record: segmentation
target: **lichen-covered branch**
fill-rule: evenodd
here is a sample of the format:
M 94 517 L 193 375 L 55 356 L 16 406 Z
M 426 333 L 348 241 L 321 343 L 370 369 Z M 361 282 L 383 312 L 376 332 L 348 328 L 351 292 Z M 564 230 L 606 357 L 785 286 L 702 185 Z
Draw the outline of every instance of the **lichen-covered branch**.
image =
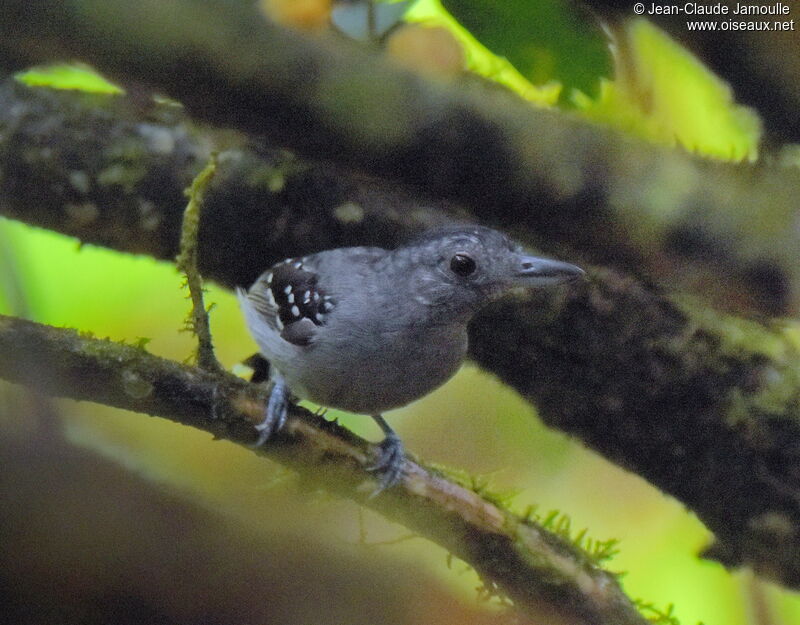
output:
M 416 187 L 431 196 L 462 202 L 482 221 L 533 231 L 551 247 L 578 250 L 588 259 L 649 275 L 665 283 L 688 286 L 714 298 L 717 305 L 781 315 L 796 309 L 800 298 L 800 267 L 795 205 L 800 189 L 798 169 L 767 165 L 735 165 L 705 161 L 629 138 L 559 112 L 533 109 L 510 95 L 469 82 L 460 89 L 431 84 L 394 68 L 342 39 L 307 38 L 267 23 L 253 3 L 204 0 L 125 2 L 121 0 L 7 0 L 0 5 L 0 65 L 78 57 L 130 84 L 148 85 L 181 101 L 194 118 L 267 136 L 309 157 L 327 159 Z
M 472 354 L 476 360 L 535 403 L 550 424 L 574 435 L 616 462 L 640 474 L 690 507 L 721 540 L 713 554 L 729 564 L 747 563 L 787 585 L 800 586 L 800 479 L 795 471 L 800 455 L 796 345 L 779 329 L 720 315 L 697 304 L 679 304 L 655 288 L 617 272 L 594 270 L 592 281 L 583 287 L 505 303 L 487 311 L 472 326 Z M 50 92 L 8 83 L 0 87 L 0 213 L 124 251 L 172 260 L 177 252 L 185 188 L 206 161 L 216 135 L 193 126 L 172 109 L 151 109 L 147 122 L 123 100 Z M 226 285 L 248 285 L 266 266 L 284 257 L 353 244 L 395 245 L 421 229 L 460 215 L 456 210 L 436 209 L 410 194 L 330 166 L 299 161 L 282 152 L 238 146 L 229 141 L 206 199 L 200 231 L 200 267 L 204 276 Z
M 289 466 L 322 487 L 363 504 L 438 543 L 474 567 L 488 584 L 508 596 L 522 612 L 551 615 L 551 622 L 591 625 L 643 625 L 647 623 L 620 589 L 615 577 L 593 564 L 589 556 L 564 539 L 497 506 L 473 492 L 409 460 L 402 484 L 374 498 L 374 474 L 366 470 L 372 461 L 372 446 L 340 427 L 297 407 L 292 409 L 287 426 L 258 452 Z M 256 436 L 252 424 L 262 420 L 266 396 L 263 389 L 229 374 L 209 371 L 161 359 L 135 347 L 92 338 L 71 330 L 54 328 L 0 315 L 0 377 L 55 396 L 91 401 L 165 418 L 207 431 L 215 436 L 240 443 L 251 443 Z

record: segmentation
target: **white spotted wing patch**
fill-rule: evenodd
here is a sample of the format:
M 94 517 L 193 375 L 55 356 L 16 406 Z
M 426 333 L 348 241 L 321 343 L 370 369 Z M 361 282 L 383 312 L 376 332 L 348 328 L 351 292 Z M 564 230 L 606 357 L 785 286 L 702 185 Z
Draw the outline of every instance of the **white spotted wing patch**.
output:
M 310 344 L 317 327 L 323 325 L 327 314 L 331 312 L 335 306 L 335 302 L 321 290 L 318 284 L 318 275 L 307 267 L 301 259 L 287 259 L 273 267 L 260 278 L 248 293 L 249 300 L 263 316 L 267 322 L 279 332 L 284 339 L 294 344 L 302 346 Z

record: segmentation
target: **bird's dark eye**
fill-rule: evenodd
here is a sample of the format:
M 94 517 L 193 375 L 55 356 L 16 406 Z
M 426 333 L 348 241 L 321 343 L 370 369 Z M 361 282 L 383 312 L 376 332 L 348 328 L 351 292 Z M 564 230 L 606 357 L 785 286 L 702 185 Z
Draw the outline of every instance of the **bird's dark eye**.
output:
M 457 275 L 464 277 L 471 275 L 476 269 L 476 263 L 469 255 L 462 253 L 458 253 L 453 256 L 450 263 L 450 269 Z

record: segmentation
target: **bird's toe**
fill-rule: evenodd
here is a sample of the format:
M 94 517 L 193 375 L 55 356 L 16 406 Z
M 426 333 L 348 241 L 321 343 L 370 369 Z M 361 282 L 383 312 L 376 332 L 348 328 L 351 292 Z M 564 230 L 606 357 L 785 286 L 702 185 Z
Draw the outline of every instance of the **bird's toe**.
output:
M 287 389 L 283 380 L 278 378 L 274 383 L 266 409 L 264 420 L 254 427 L 260 433 L 253 447 L 259 447 L 268 441 L 273 434 L 281 430 L 285 424 L 288 414 L 289 397 Z
M 379 481 L 378 488 L 372 493 L 372 497 L 376 496 L 385 490 L 394 486 L 402 480 L 405 461 L 405 455 L 404 446 L 400 438 L 393 434 L 389 434 L 385 438 L 378 447 L 378 452 L 377 457 L 374 463 L 367 467 L 367 471 L 373 471 L 379 474 Z

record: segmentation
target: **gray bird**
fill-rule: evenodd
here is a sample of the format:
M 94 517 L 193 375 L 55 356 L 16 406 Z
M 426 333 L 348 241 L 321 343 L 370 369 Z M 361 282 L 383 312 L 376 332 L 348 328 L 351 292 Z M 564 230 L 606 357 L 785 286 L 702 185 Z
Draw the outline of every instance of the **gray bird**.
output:
M 397 483 L 402 476 L 404 453 L 402 441 L 380 414 L 385 411 L 401 407 L 429 393 L 452 377 L 463 363 L 467 350 L 467 324 L 479 309 L 516 287 L 536 287 L 568 281 L 584 275 L 583 270 L 572 264 L 526 255 L 517 244 L 500 232 L 482 226 L 455 226 L 427 233 L 403 247 L 391 251 L 373 247 L 340 248 L 299 258 L 289 258 L 265 271 L 248 290 L 236 289 L 249 330 L 269 363 L 273 387 L 257 445 L 261 445 L 284 426 L 291 397 L 307 399 L 321 405 L 372 416 L 385 435 L 378 459 L 371 468 L 381 474 L 378 492 Z

